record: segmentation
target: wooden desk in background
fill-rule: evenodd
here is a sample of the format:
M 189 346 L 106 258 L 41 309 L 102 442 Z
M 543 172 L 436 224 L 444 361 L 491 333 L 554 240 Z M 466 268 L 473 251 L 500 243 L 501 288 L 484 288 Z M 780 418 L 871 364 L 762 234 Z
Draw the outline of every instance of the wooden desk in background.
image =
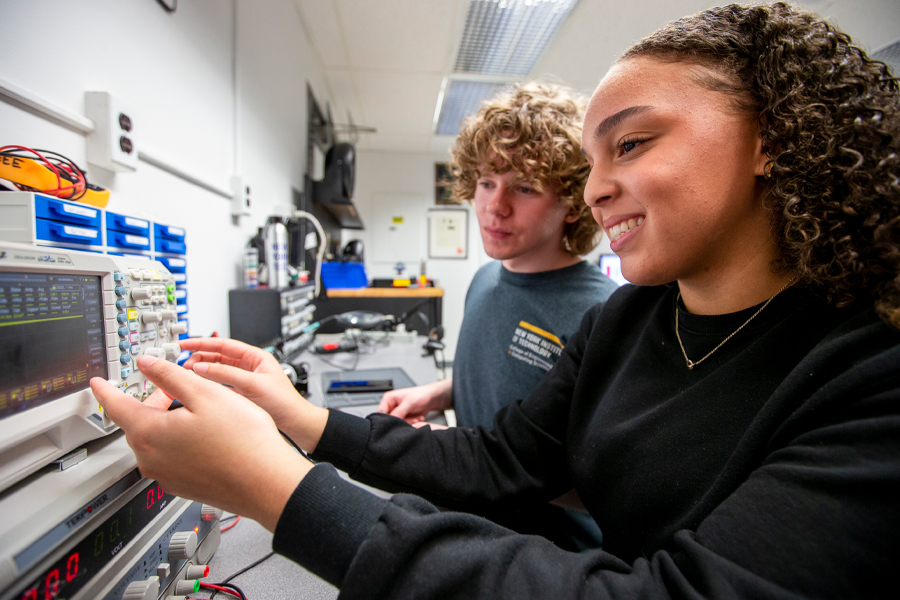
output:
M 434 287 L 418 288 L 380 288 L 368 287 L 356 289 L 335 289 L 327 291 L 327 298 L 316 300 L 315 320 L 319 321 L 325 317 L 350 311 L 369 311 L 393 315 L 398 318 L 407 313 L 406 325 L 409 330 L 414 330 L 423 335 L 427 335 L 430 329 L 442 323 L 442 307 L 443 289 Z M 343 328 L 334 323 L 325 323 L 320 330 L 323 333 L 338 333 Z

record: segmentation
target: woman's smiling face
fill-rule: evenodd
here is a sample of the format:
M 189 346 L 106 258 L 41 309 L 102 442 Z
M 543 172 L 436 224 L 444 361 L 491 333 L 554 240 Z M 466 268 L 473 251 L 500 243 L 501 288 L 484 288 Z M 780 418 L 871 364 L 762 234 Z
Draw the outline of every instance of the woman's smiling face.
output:
M 614 65 L 592 96 L 586 115 L 582 145 L 591 169 L 584 198 L 611 240 L 611 249 L 621 257 L 623 275 L 630 281 L 644 285 L 656 285 L 675 281 L 701 283 L 715 277 L 746 272 L 747 265 L 771 264 L 775 254 L 759 181 L 766 163 L 753 116 L 737 109 L 730 95 L 701 86 L 697 79 L 715 73 L 706 67 L 637 56 Z

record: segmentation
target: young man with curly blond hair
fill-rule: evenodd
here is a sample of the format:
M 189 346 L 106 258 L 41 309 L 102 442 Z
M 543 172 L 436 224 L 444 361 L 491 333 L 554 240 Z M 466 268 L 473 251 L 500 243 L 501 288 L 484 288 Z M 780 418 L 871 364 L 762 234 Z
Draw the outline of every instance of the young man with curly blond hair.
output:
M 450 167 L 455 177 L 454 197 L 473 203 L 486 254 L 495 260 L 479 269 L 469 287 L 454 365 L 453 378 L 431 384 L 386 393 L 378 410 L 406 419 L 413 424 L 423 423 L 427 412 L 455 408 L 458 426 L 492 428 L 493 415 L 508 403 L 527 397 L 556 361 L 570 335 L 576 331 L 586 310 L 607 299 L 617 286 L 595 265 L 580 258 L 599 243 L 600 229 L 582 198 L 589 167 L 580 150 L 585 101 L 566 88 L 530 83 L 498 95 L 467 121 L 458 138 Z M 568 523 L 551 525 L 558 518 L 569 521 L 560 511 L 540 509 L 546 526 L 538 531 L 552 538 L 554 529 L 566 530 Z M 596 527 L 589 527 L 592 536 L 575 535 L 574 547 L 581 548 L 598 544 Z M 570 535 L 556 542 L 566 546 L 574 537 Z M 516 522 L 506 522 L 521 531 Z

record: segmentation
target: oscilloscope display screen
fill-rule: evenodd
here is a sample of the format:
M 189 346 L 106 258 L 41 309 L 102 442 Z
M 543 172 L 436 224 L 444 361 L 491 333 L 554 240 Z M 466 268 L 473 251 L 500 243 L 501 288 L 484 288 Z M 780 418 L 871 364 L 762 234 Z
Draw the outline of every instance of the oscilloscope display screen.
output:
M 41 405 L 86 388 L 92 376 L 108 377 L 103 327 L 102 291 L 100 277 L 94 276 L 27 273 L 0 273 L 0 419 Z

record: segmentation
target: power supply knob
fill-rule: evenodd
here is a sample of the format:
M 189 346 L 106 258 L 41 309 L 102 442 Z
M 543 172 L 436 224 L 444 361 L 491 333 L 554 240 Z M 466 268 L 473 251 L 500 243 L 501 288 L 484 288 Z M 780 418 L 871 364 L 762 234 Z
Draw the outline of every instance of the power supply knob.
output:
M 168 556 L 171 561 L 186 560 L 192 556 L 196 550 L 198 543 L 197 534 L 193 531 L 175 533 L 170 540 L 168 551 Z
M 185 576 L 187 580 L 193 580 L 202 579 L 208 577 L 209 573 L 209 565 L 192 565 L 187 568 Z
M 199 592 L 200 588 L 200 582 L 197 580 L 181 580 L 176 582 L 174 591 L 176 595 L 185 595 Z
M 179 335 L 187 333 L 187 325 L 184 323 L 177 323 L 170 326 L 170 332 L 174 335 Z
M 161 316 L 159 312 L 151 311 L 142 313 L 141 318 L 142 322 L 146 324 L 154 323 L 158 323 L 162 320 Z
M 146 580 L 136 581 L 129 584 L 124 593 L 121 600 L 157 600 L 159 593 L 159 577 L 153 576 Z
M 201 504 L 201 519 L 204 521 L 215 521 L 220 519 L 223 513 L 222 510 L 207 504 Z
M 181 352 L 181 348 L 179 344 L 175 343 L 162 343 L 162 348 L 165 353 L 165 358 L 168 360 L 174 360 L 179 356 Z

